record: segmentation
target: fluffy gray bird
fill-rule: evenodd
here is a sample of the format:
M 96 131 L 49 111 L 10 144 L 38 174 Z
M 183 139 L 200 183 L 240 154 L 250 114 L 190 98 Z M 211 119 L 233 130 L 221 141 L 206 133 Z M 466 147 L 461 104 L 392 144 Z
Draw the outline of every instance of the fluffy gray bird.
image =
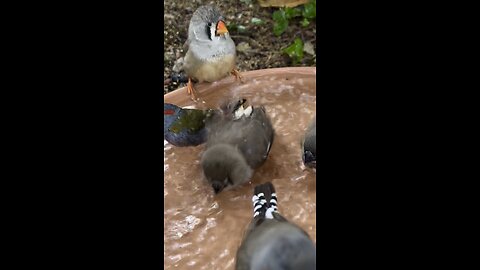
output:
M 312 122 L 308 128 L 303 139 L 302 144 L 302 159 L 304 163 L 306 166 L 316 168 L 316 118 L 315 116 Z
M 184 46 L 189 48 L 184 58 L 177 62 L 177 66 L 173 68 L 176 71 L 184 70 L 188 77 L 187 92 L 196 99 L 196 92 L 192 84 L 192 79 L 201 82 L 213 82 L 228 76 L 230 73 L 236 77 L 241 79 L 239 72 L 235 69 L 236 55 L 236 48 L 234 43 L 229 34 L 224 18 L 216 7 L 208 5 L 206 6 L 200 6 L 193 14 L 189 24 L 188 33 L 188 38 Z
M 256 186 L 254 190 L 254 195 L 252 199 L 254 208 L 254 217 L 246 231 L 245 236 L 237 252 L 236 259 L 236 270 L 311 270 L 316 269 L 316 254 L 314 244 L 306 232 L 296 225 L 287 220 L 277 212 L 277 199 L 274 187 L 271 181 L 263 184 Z
M 243 99 L 227 106 L 223 107 L 224 114 L 214 116 L 206 122 L 206 127 L 208 136 L 206 145 L 206 149 L 201 158 L 201 163 L 205 177 L 209 182 L 216 193 L 218 193 L 226 188 L 232 188 L 240 185 L 250 180 L 255 169 L 262 165 L 268 157 L 274 137 L 274 130 L 269 118 L 266 113 L 264 107 L 244 107 L 246 101 Z

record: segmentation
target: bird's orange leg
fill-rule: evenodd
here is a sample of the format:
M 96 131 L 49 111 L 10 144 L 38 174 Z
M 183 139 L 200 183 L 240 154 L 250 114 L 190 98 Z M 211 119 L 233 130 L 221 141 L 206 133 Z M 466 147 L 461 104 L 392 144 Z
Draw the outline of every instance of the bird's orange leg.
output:
M 187 88 L 187 93 L 192 99 L 194 101 L 198 100 L 197 93 L 196 95 L 196 90 L 194 89 L 193 84 L 191 80 L 191 78 L 188 79 Z
M 240 73 L 237 69 L 233 69 L 231 72 L 232 75 L 235 76 L 236 80 L 239 79 L 241 83 L 245 83 L 244 82 L 243 78 Z

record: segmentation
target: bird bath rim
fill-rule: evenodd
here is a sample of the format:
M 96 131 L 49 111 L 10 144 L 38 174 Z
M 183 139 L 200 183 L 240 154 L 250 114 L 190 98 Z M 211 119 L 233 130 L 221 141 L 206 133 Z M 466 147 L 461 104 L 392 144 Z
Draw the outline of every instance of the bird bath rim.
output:
M 316 67 L 284 67 L 280 68 L 261 69 L 250 71 L 240 72 L 240 73 L 246 83 L 251 79 L 273 75 L 278 76 L 292 75 L 311 76 L 316 76 Z M 210 83 L 198 83 L 194 85 L 195 88 L 200 97 L 204 94 L 209 92 L 210 90 L 225 87 L 237 82 L 234 76 L 229 76 L 225 78 L 216 82 Z M 164 95 L 164 102 L 186 106 L 181 104 L 188 100 L 192 103 L 188 105 L 193 105 L 193 101 L 188 98 L 187 90 L 186 86 L 175 90 Z

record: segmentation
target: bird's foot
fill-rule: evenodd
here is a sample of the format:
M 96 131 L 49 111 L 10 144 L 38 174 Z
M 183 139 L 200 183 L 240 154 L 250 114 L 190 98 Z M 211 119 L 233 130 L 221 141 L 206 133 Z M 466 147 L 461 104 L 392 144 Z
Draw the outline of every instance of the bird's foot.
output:
M 233 69 L 231 72 L 232 75 L 235 76 L 236 80 L 240 80 L 241 83 L 245 83 L 245 82 L 239 71 L 237 69 Z

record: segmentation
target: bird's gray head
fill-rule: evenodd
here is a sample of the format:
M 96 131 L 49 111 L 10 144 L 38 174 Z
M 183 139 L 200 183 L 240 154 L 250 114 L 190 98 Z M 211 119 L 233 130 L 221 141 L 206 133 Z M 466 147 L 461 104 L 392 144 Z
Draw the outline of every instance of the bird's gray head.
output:
M 206 6 L 200 6 L 194 13 L 190 21 L 189 28 L 189 36 L 193 36 L 196 40 L 203 40 L 218 41 L 225 40 L 229 38 L 229 34 L 228 30 L 226 26 L 225 19 L 217 8 L 213 6 L 208 5 Z
M 202 157 L 201 163 L 205 176 L 216 193 L 218 193 L 227 188 L 238 186 L 246 182 L 251 178 L 253 171 L 248 165 L 238 149 L 230 145 L 222 144 L 215 145 L 205 151 Z

